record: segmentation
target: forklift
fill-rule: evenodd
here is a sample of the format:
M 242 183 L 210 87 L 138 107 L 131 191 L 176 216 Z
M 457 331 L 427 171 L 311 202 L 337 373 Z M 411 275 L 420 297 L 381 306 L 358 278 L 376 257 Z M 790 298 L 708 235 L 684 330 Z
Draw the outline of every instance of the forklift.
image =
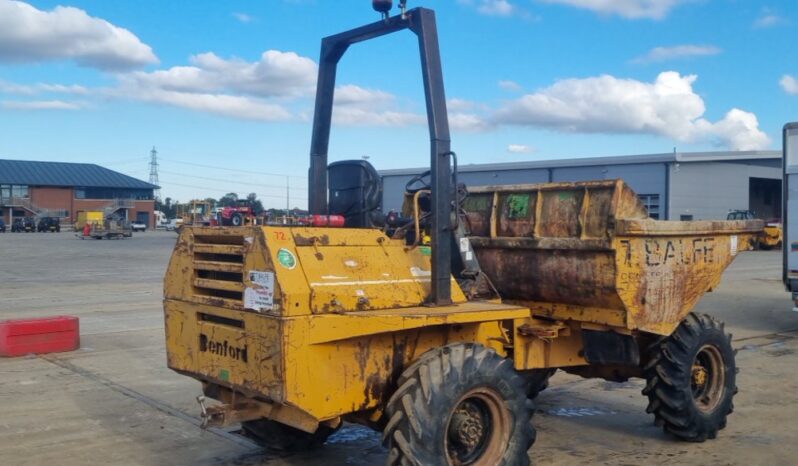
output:
M 323 444 L 344 422 L 358 423 L 382 432 L 389 465 L 529 465 L 528 451 L 535 439 L 533 399 L 556 369 L 616 381 L 644 377 L 650 412 L 667 433 L 690 442 L 714 438 L 726 424 L 736 390 L 734 352 L 721 322 L 690 312 L 701 295 L 719 284 L 721 273 L 740 251 L 747 250 L 762 225 L 757 221 L 701 222 L 663 222 L 651 220 L 637 197 L 621 180 L 478 188 L 469 196 L 457 181 L 456 155 L 451 149 L 435 14 L 427 8 L 406 9 L 406 0 L 399 1 L 399 13 L 391 17 L 392 0 L 372 0 L 382 20 L 322 39 L 309 166 L 310 226 L 186 226 L 181 231 L 163 281 L 167 364 L 172 370 L 201 381 L 203 395 L 198 398 L 204 428 L 241 424 L 243 433 L 271 450 L 302 450 Z M 430 140 L 430 170 L 408 182 L 406 210 L 383 214 L 381 177 L 366 160 L 327 163 L 337 66 L 349 46 L 408 29 L 418 37 Z

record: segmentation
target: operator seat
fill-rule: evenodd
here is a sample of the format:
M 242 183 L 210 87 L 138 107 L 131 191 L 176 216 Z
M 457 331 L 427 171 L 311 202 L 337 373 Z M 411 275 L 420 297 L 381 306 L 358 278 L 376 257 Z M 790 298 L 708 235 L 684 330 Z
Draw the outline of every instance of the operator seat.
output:
M 371 164 L 364 160 L 346 160 L 332 163 L 328 165 L 329 200 L 328 205 L 329 214 L 343 216 L 345 220 L 345 227 L 366 228 L 381 226 L 383 222 L 382 207 L 382 178 Z

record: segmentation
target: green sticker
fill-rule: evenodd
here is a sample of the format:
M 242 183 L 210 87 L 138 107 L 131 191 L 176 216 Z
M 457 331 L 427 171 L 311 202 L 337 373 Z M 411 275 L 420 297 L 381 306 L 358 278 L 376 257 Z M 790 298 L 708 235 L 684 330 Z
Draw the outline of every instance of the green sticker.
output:
M 419 248 L 421 253 L 425 256 L 430 256 L 431 254 L 431 248 L 428 246 L 422 246 Z
M 509 194 L 507 197 L 507 219 L 523 219 L 529 217 L 529 206 L 530 196 L 527 192 L 522 194 Z
M 295 268 L 296 264 L 296 259 L 294 255 L 289 249 L 282 248 L 278 251 L 277 256 L 278 262 L 284 267 L 290 270 Z
M 221 369 L 220 372 L 220 376 L 219 376 L 222 381 L 229 381 L 229 371 L 226 369 Z

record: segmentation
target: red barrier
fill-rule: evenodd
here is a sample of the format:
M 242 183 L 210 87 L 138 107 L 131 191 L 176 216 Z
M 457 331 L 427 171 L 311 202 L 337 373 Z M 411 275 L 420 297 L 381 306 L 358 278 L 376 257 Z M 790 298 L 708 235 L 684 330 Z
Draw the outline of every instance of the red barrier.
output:
M 80 345 L 79 330 L 79 321 L 77 317 L 69 316 L 50 317 L 33 319 L 20 319 L 0 321 L 0 357 L 11 357 L 20 356 L 32 353 L 37 354 L 71 351 L 78 349 Z

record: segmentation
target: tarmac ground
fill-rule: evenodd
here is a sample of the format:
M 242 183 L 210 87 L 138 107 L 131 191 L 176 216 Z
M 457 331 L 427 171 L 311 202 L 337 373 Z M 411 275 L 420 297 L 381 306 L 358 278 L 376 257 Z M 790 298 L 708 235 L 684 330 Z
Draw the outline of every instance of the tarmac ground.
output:
M 166 369 L 161 300 L 163 274 L 176 238 L 174 232 L 149 231 L 124 240 L 78 240 L 73 233 L 0 234 L 0 320 L 66 314 L 80 317 L 82 349 L 71 353 L 0 359 L 0 464 L 6 465 L 276 465 L 383 465 L 386 455 L 379 434 L 363 427 L 346 425 L 320 450 L 287 456 L 266 453 L 234 430 L 200 430 L 195 397 L 200 394 L 199 382 Z M 663 434 L 646 412 L 640 379 L 618 384 L 557 373 L 552 379 L 552 385 L 537 398 L 535 422 L 539 437 L 529 453 L 535 465 L 601 464 L 614 465 L 640 464 L 787 465 L 798 464 L 798 315 L 781 283 L 781 251 L 742 252 L 725 274 L 720 287 L 703 298 L 695 310 L 721 318 L 733 335 L 737 356 L 739 393 L 727 428 L 714 440 L 703 443 L 683 443 Z

